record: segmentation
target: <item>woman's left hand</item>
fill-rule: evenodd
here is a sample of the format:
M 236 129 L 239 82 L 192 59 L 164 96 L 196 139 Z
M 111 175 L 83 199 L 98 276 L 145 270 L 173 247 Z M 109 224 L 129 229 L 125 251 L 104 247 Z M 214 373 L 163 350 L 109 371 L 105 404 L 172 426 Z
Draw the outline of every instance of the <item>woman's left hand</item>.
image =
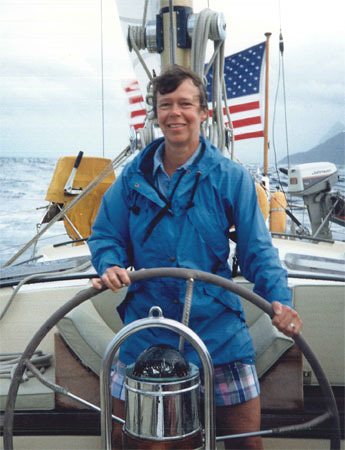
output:
M 298 313 L 293 309 L 277 301 L 272 302 L 272 306 L 274 313 L 272 320 L 272 324 L 276 326 L 278 330 L 282 332 L 286 335 L 290 337 L 299 334 L 302 328 L 303 323 Z

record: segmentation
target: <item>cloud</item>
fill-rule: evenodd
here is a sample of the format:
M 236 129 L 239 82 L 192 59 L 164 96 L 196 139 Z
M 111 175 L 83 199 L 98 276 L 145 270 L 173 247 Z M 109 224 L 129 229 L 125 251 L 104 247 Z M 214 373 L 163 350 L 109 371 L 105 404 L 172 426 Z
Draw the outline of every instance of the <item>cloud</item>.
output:
M 127 103 L 121 86 L 121 79 L 133 78 L 133 72 L 116 13 L 115 0 L 103 0 L 103 62 L 101 55 L 100 2 L 92 0 L 39 0 L 2 0 L 0 4 L 1 72 L 0 94 L 1 150 L 13 154 L 26 152 L 44 154 L 46 150 L 63 154 L 80 147 L 98 152 L 102 145 L 101 115 L 102 69 L 103 74 L 106 150 L 113 154 L 128 141 Z M 285 72 L 290 144 L 294 152 L 309 148 L 337 121 L 343 119 L 344 112 L 342 108 L 344 81 L 342 16 L 336 0 L 328 0 L 327 6 L 311 0 L 281 0 L 281 20 L 285 42 Z M 277 80 L 279 21 L 279 6 L 276 0 L 253 1 L 194 0 L 196 11 L 208 6 L 217 11 L 223 11 L 227 22 L 228 37 L 225 54 L 233 53 L 263 40 L 265 31 L 271 31 L 271 116 L 273 111 L 274 92 Z M 258 141 L 238 143 L 242 158 L 255 161 L 261 153 L 262 143 Z M 280 93 L 277 115 L 279 151 L 284 149 L 284 112 Z

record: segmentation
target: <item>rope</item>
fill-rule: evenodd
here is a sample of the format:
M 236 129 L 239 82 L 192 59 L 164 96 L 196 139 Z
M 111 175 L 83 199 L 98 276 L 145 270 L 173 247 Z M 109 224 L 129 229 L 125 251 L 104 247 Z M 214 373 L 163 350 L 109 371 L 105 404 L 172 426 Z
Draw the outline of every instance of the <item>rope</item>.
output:
M 37 369 L 30 361 L 26 360 L 25 363 L 26 367 L 32 372 L 32 376 L 34 376 L 44 385 L 52 390 L 56 393 L 66 396 L 98 412 L 102 410 L 97 406 L 75 395 L 68 391 L 68 389 L 64 387 L 52 382 L 48 380 L 42 376 L 42 372 Z M 125 421 L 124 420 L 112 414 L 112 419 L 124 425 Z
M 148 5 L 148 1 L 150 0 L 145 0 L 144 10 L 142 23 L 142 27 L 145 27 L 147 17 Z
M 133 48 L 138 50 L 142 50 L 146 49 L 145 36 L 145 28 L 141 26 L 137 26 L 133 25 L 129 27 L 129 31 L 131 39 L 131 44 Z
M 0 356 L 0 379 L 13 379 L 13 375 L 22 356 L 22 353 L 2 353 Z M 41 374 L 45 372 L 45 370 L 51 366 L 52 360 L 52 355 L 43 353 L 41 350 L 36 350 L 33 354 L 30 359 L 31 364 L 37 369 L 38 369 Z M 25 370 L 21 378 L 21 382 L 27 381 L 34 376 L 31 370 Z
M 212 66 L 213 67 L 212 92 L 212 109 L 213 111 L 211 124 L 208 127 L 209 140 L 215 145 L 223 151 L 225 147 L 225 129 L 223 115 L 223 106 L 222 97 L 226 99 L 225 91 L 222 91 L 224 80 L 224 40 L 221 40 L 218 31 L 218 13 L 212 11 L 208 9 L 204 9 L 199 13 L 195 22 L 192 39 L 191 60 L 191 67 L 203 80 L 206 85 L 206 75 Z M 215 41 L 213 54 L 208 65 L 205 70 L 205 62 L 208 39 Z M 230 118 L 228 117 L 229 123 L 231 124 Z
M 140 49 L 144 49 L 146 48 L 145 41 L 145 30 L 143 27 L 133 26 L 129 26 L 128 30 L 128 34 L 131 46 L 135 52 L 138 58 L 150 81 L 153 79 L 153 78 L 150 71 L 143 58 L 139 51 Z
M 192 304 L 192 300 L 193 292 L 194 282 L 193 278 L 190 278 L 186 280 L 186 290 L 184 306 L 182 318 L 182 323 L 187 326 L 189 326 L 190 313 Z M 185 341 L 185 338 L 182 336 L 180 336 L 179 345 L 179 350 L 182 354 L 184 350 Z

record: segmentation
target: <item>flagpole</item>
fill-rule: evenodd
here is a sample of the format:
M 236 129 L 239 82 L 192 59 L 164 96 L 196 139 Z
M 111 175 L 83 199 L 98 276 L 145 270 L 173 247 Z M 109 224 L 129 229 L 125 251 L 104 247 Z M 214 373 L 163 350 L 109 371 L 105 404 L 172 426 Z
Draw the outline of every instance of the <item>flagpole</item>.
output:
M 266 36 L 265 53 L 265 92 L 264 115 L 264 150 L 263 171 L 263 175 L 267 177 L 268 171 L 268 124 L 269 102 L 269 40 L 272 33 L 266 31 L 265 36 Z

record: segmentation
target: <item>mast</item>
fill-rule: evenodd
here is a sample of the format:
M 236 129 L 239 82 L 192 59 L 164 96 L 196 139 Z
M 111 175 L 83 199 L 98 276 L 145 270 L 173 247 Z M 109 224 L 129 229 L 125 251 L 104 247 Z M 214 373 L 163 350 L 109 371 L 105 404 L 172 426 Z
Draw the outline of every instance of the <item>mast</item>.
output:
M 266 31 L 265 36 L 266 36 L 265 53 L 265 95 L 264 118 L 264 149 L 263 170 L 263 175 L 267 177 L 268 171 L 268 124 L 269 102 L 269 40 L 272 33 Z
M 192 12 L 193 4 L 193 0 L 161 0 L 160 5 L 163 23 L 163 36 L 164 48 L 161 54 L 161 62 L 162 68 L 170 64 L 177 64 L 186 67 L 190 67 L 191 63 L 191 52 L 189 47 L 179 45 L 179 35 L 182 31 L 179 18 L 187 11 Z

